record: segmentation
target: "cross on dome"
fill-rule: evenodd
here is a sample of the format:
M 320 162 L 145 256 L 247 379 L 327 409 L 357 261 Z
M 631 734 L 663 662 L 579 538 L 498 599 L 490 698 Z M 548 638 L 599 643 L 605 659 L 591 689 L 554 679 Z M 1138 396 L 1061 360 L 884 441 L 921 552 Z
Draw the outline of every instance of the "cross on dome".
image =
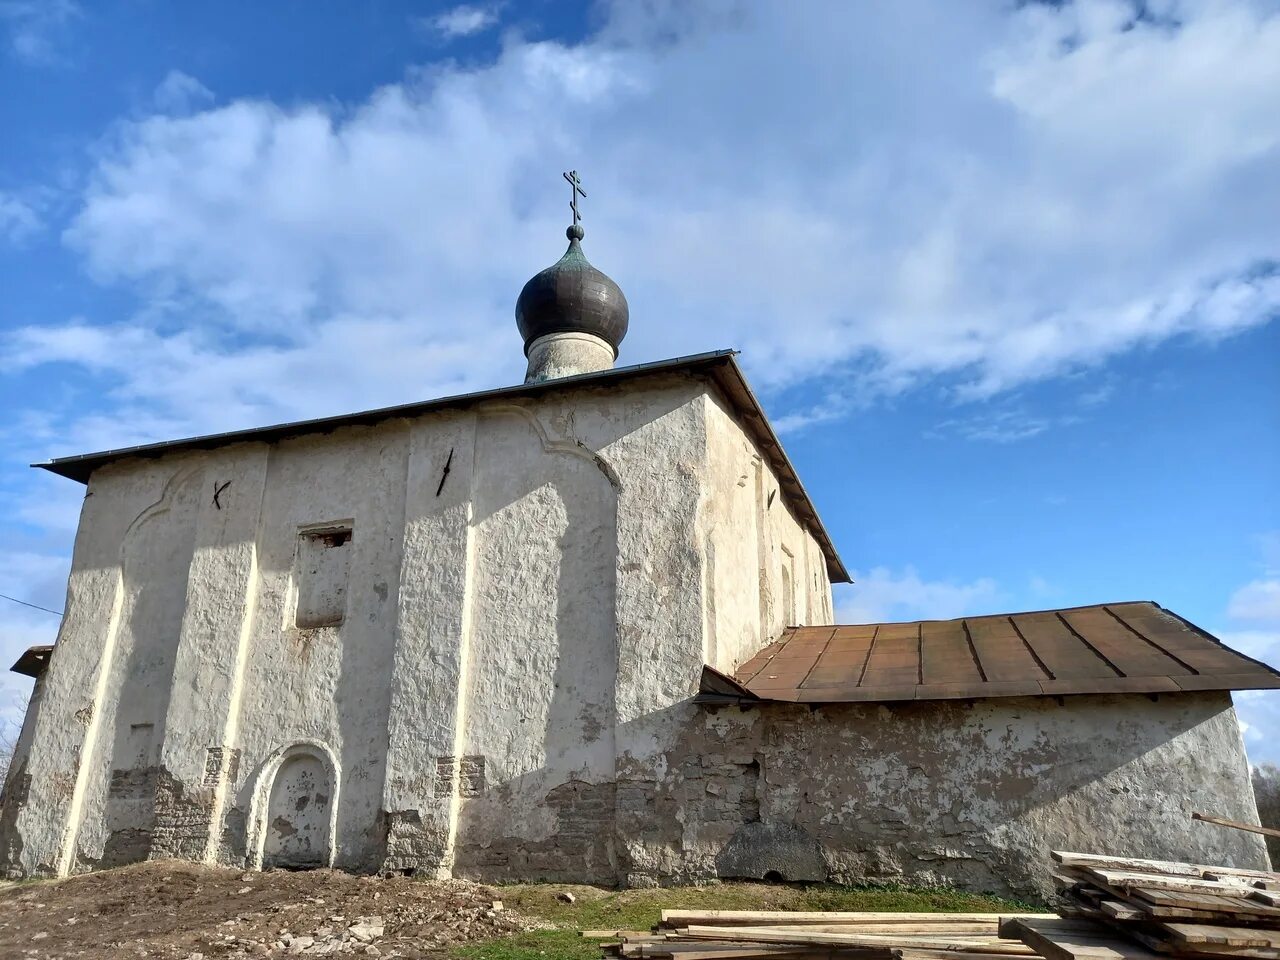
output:
M 562 174 L 565 180 L 570 183 L 572 190 L 572 197 L 570 205 L 573 215 L 573 225 L 576 227 L 579 223 L 581 218 L 577 203 L 578 196 L 586 198 L 585 192 L 581 186 L 581 182 L 575 169 Z

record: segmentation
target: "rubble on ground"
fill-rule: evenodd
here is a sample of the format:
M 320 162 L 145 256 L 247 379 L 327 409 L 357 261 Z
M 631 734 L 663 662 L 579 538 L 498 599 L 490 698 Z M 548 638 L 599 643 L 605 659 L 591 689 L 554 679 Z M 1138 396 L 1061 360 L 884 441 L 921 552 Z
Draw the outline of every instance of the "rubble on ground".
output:
M 327 871 L 247 873 L 174 861 L 157 861 L 60 880 L 0 885 L 0 957 L 81 960 L 154 957 L 158 960 L 229 960 L 301 956 L 440 958 L 449 945 L 484 940 L 545 926 L 544 922 L 504 909 L 493 888 L 458 880 L 435 881 L 401 877 L 380 878 Z

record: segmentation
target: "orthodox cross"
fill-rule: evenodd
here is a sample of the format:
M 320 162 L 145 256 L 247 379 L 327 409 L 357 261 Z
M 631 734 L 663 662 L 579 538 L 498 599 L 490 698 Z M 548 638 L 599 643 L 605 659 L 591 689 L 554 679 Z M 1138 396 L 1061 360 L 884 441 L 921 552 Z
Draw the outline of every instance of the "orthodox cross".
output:
M 585 191 L 582 188 L 576 170 L 563 173 L 563 176 L 571 185 L 573 196 L 570 204 L 573 214 L 573 222 L 576 227 L 581 219 L 577 203 L 578 196 L 586 197 Z

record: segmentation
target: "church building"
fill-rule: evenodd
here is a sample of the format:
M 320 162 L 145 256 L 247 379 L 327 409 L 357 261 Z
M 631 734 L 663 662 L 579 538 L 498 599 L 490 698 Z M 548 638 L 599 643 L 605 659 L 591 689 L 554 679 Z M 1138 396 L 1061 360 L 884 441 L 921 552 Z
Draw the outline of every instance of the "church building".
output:
M 1280 687 L 1280 675 L 1151 601 L 912 623 L 835 625 L 831 585 L 850 581 L 846 568 L 731 350 L 615 367 L 630 315 L 621 288 L 586 260 L 576 208 L 567 253 L 524 285 L 515 309 L 529 370 L 523 384 L 384 409 L 57 459 L 37 465 L 86 487 L 58 642 L 28 651 L 13 668 L 37 683 L 0 805 L 0 871 L 11 877 L 58 876 L 164 857 L 247 868 L 332 866 L 353 871 L 640 886 L 740 878 L 941 884 L 1031 896 L 1047 892 L 1049 847 L 1258 867 L 1267 863 L 1261 837 L 1190 820 L 1193 809 L 1256 823 L 1248 766 L 1230 690 Z

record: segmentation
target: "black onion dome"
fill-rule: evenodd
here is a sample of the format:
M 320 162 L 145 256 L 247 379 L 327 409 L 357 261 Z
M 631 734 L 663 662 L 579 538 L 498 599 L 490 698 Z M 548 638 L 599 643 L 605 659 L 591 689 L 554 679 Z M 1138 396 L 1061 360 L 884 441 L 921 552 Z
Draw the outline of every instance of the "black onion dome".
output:
M 568 227 L 569 247 L 560 260 L 537 274 L 526 283 L 518 298 L 515 312 L 518 328 L 524 340 L 525 353 L 533 341 L 548 334 L 574 332 L 590 334 L 601 338 L 613 348 L 615 354 L 628 329 L 629 309 L 625 296 L 614 281 L 587 261 L 579 243 L 584 233 L 580 225 Z

